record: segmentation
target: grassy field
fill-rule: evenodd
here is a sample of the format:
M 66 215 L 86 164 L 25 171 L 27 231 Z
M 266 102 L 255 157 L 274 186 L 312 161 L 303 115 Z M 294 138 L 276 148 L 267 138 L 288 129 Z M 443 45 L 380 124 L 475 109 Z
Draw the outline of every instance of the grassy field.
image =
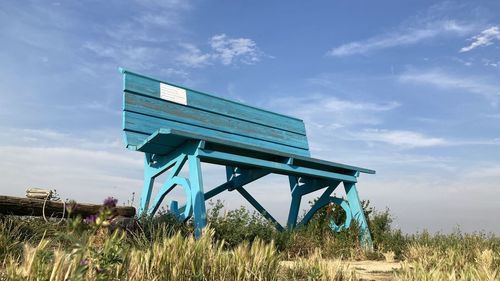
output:
M 423 233 L 405 236 L 398 230 L 391 229 L 391 220 L 389 212 L 374 212 L 365 203 L 376 251 L 368 253 L 362 250 L 356 238 L 356 228 L 337 234 L 331 233 L 326 223 L 331 217 L 341 219 L 342 213 L 321 211 L 308 226 L 293 232 L 279 233 L 257 214 L 249 212 L 243 208 L 222 214 L 222 205 L 218 202 L 213 204 L 209 216 L 210 227 L 201 240 L 195 241 L 192 237 L 192 228 L 190 224 L 179 224 L 172 217 L 165 215 L 150 219 L 144 218 L 124 229 L 112 230 L 110 213 L 105 209 L 95 217 L 84 220 L 78 217 L 69 219 L 60 226 L 33 218 L 0 217 L 0 280 L 362 280 L 355 264 L 360 260 L 394 260 L 399 264 L 398 269 L 388 273 L 388 280 L 500 280 L 500 238 L 482 233 L 468 234 L 457 232 L 447 235 Z

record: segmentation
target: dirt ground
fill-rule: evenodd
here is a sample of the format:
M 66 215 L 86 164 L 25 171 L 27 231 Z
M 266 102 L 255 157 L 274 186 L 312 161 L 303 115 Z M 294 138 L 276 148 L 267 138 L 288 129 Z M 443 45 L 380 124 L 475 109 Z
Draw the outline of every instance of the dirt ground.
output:
M 393 271 L 401 268 L 401 264 L 398 262 L 374 261 L 367 260 L 369 261 L 355 261 L 349 262 L 351 268 L 355 269 L 358 277 L 362 280 L 379 281 L 392 281 L 394 276 Z
M 350 268 L 356 270 L 356 275 L 360 280 L 367 281 L 390 281 L 394 280 L 394 270 L 401 269 L 401 263 L 397 262 L 377 261 L 368 260 L 364 261 L 346 261 Z M 283 264 L 289 267 L 293 267 L 294 261 L 284 261 Z

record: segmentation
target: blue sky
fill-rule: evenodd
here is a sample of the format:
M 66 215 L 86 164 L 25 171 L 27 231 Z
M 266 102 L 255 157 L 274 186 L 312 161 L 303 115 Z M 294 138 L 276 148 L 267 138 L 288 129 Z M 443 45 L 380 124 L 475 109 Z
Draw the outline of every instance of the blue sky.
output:
M 133 192 L 139 193 L 142 182 L 142 154 L 125 150 L 121 132 L 121 77 L 117 70 L 119 66 L 213 94 L 304 119 L 314 157 L 376 169 L 377 175 L 361 175 L 359 193 L 380 211 L 388 207 L 396 218 L 395 225 L 407 232 L 427 230 L 449 232 L 459 226 L 463 231 L 489 231 L 500 234 L 500 9 L 499 1 L 310 1 L 222 1 L 138 0 L 134 1 L 3 1 L 0 5 L 0 179 L 0 194 L 23 196 L 25 188 L 32 186 L 57 189 L 63 198 L 97 203 L 110 194 L 127 203 Z M 286 178 L 275 176 L 250 186 L 249 190 L 278 218 L 285 218 L 290 199 L 286 192 Z M 223 169 L 205 164 L 205 189 L 223 181 Z M 229 193 L 221 197 L 230 208 L 247 204 L 237 194 Z M 172 197 L 182 198 L 179 191 Z

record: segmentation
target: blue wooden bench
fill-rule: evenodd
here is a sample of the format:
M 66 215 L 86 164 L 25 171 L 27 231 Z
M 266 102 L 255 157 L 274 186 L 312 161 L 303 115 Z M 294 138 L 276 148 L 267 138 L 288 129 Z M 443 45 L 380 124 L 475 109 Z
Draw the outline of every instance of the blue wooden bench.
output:
M 171 202 L 169 211 L 175 214 L 179 220 L 187 220 L 193 217 L 195 228 L 195 236 L 199 237 L 206 224 L 206 212 L 205 201 L 226 190 L 231 191 L 236 190 L 265 217 L 273 222 L 279 230 L 285 229 L 258 201 L 247 192 L 244 186 L 271 173 L 286 175 L 289 179 L 291 200 L 286 228 L 291 228 L 307 223 L 317 210 L 333 202 L 343 208 L 346 214 L 346 220 L 341 226 L 331 222 L 330 227 L 337 232 L 350 226 L 352 219 L 356 220 L 360 228 L 360 241 L 367 248 L 372 248 L 372 241 L 356 187 L 357 179 L 360 173 L 375 174 L 372 170 L 311 158 L 304 124 L 302 120 L 217 97 L 131 72 L 127 70 L 119 69 L 123 75 L 124 100 L 123 107 L 123 129 L 127 148 L 145 153 L 144 174 L 144 185 L 141 197 L 139 213 L 155 214 L 164 198 L 174 187 L 179 186 L 185 190 L 187 197 L 186 204 L 180 207 L 176 201 Z M 226 182 L 207 191 L 203 186 L 200 162 L 205 162 L 226 166 Z M 321 189 L 325 190 L 302 220 L 298 222 L 298 213 L 302 196 Z M 168 170 L 168 177 L 151 202 L 154 179 Z M 341 182 L 344 186 L 347 201 L 331 195 Z M 190 174 L 186 177 L 178 176 L 186 161 Z

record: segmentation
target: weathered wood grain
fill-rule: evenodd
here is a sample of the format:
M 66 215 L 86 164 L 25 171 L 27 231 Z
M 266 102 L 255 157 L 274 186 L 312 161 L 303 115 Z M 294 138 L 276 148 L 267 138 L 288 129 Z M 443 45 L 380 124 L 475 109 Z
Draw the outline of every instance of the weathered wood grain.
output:
M 199 135 L 220 139 L 224 139 L 243 144 L 248 144 L 257 147 L 261 147 L 270 150 L 280 151 L 300 155 L 309 156 L 309 150 L 298 147 L 285 145 L 245 136 L 228 133 L 187 124 L 181 124 L 177 122 L 136 113 L 125 111 L 124 114 L 124 120 L 125 132 L 127 135 L 127 131 L 139 132 L 149 136 L 160 129 L 171 129 L 192 132 Z M 140 143 L 128 143 L 135 146 L 140 145 Z M 169 146 L 169 143 L 162 143 L 168 146 Z
M 42 212 L 44 201 L 43 199 L 24 198 L 8 196 L 0 196 L 0 214 L 24 216 L 42 216 Z M 75 205 L 71 205 L 66 204 L 66 208 L 72 208 L 71 213 L 74 215 L 80 215 L 84 218 L 97 213 L 102 207 L 102 205 L 79 203 Z M 45 217 L 62 217 L 63 203 L 59 201 L 49 201 L 46 202 L 45 211 Z M 125 217 L 131 217 L 135 216 L 137 210 L 133 207 L 117 207 L 112 208 L 113 214 Z M 67 210 L 66 215 L 67 217 Z
M 124 96 L 125 100 L 124 106 L 124 110 L 164 119 L 176 122 L 181 126 L 185 124 L 193 125 L 213 130 L 250 137 L 267 141 L 308 149 L 307 137 L 304 135 L 252 122 L 251 120 L 242 120 L 237 116 L 228 116 L 170 102 L 126 92 Z
M 306 134 L 304 122 L 300 119 L 254 107 L 233 101 L 210 95 L 204 93 L 166 82 L 143 76 L 132 72 L 124 71 L 124 90 L 150 96 L 156 98 L 160 98 L 160 82 L 182 88 L 187 91 L 187 103 L 189 106 L 212 112 L 229 116 L 237 116 L 243 120 L 251 120 L 257 123 L 305 135 Z

